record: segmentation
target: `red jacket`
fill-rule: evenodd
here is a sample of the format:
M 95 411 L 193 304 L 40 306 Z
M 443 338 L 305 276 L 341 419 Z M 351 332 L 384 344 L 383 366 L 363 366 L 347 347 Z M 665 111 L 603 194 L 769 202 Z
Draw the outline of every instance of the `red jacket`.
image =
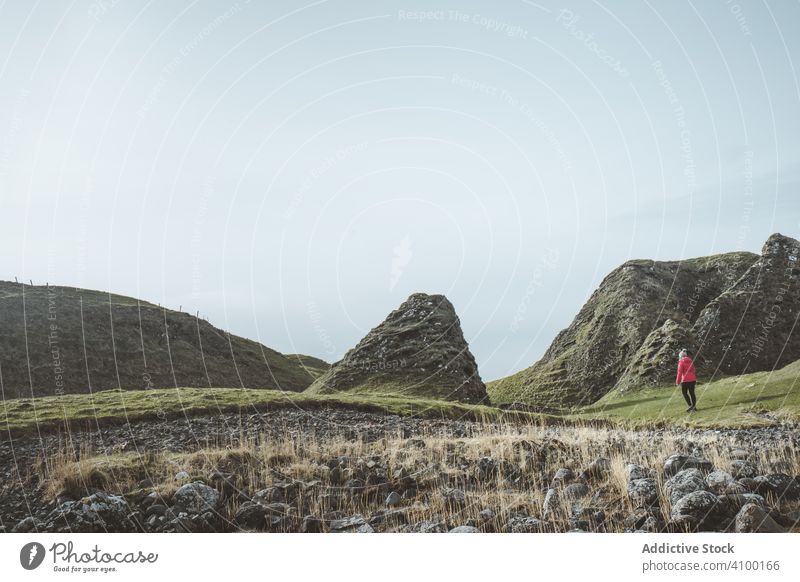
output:
M 696 381 L 696 374 L 694 365 L 692 359 L 687 356 L 679 360 L 677 376 L 676 381 L 676 385 L 685 382 L 691 382 Z

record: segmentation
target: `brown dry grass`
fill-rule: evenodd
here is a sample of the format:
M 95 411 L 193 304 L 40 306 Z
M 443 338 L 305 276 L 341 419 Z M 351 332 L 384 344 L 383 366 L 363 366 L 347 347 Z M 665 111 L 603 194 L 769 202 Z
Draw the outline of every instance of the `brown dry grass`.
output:
M 688 451 L 685 434 L 636 432 L 588 426 L 560 427 L 537 425 L 488 424 L 480 426 L 465 438 L 433 433 L 403 439 L 400 435 L 369 442 L 336 437 L 320 440 L 301 435 L 278 440 L 240 435 L 236 440 L 189 453 L 168 452 L 97 454 L 90 451 L 64 450 L 50 456 L 38 469 L 47 496 L 81 497 L 94 489 L 128 495 L 142 489 L 154 489 L 167 499 L 181 483 L 174 476 L 184 470 L 192 480 L 203 480 L 226 491 L 226 519 L 231 519 L 243 497 L 267 487 L 296 480 L 305 483 L 293 503 L 299 516 L 311 515 L 324 519 L 334 512 L 344 515 L 361 514 L 368 517 L 384 506 L 387 491 L 403 489 L 399 485 L 412 476 L 417 494 L 409 495 L 380 527 L 384 529 L 402 529 L 404 523 L 441 522 L 448 527 L 472 522 L 487 531 L 501 530 L 514 514 L 542 518 L 544 497 L 553 474 L 562 467 L 572 468 L 577 475 L 600 456 L 610 460 L 610 471 L 602 479 L 589 479 L 590 495 L 583 502 L 606 512 L 605 524 L 596 528 L 605 531 L 623 531 L 625 518 L 634 509 L 627 495 L 626 465 L 633 462 L 656 470 L 665 516 L 670 512 L 669 501 L 663 494 L 662 462 L 672 453 Z M 800 456 L 792 444 L 747 451 L 763 473 L 778 471 L 800 475 Z M 691 443 L 718 468 L 726 469 L 737 443 L 723 434 L 700 432 L 691 435 Z M 557 516 L 548 527 L 560 531 L 569 529 L 570 501 L 562 498 Z M 499 468 L 491 477 L 479 478 L 478 460 L 490 456 Z M 441 494 L 448 486 L 464 490 L 466 503 L 451 505 Z M 352 492 L 346 481 L 357 478 L 364 480 L 364 488 Z M 488 507 L 495 515 L 488 520 L 480 512 Z M 222 474 L 227 482 L 223 488 L 213 475 Z

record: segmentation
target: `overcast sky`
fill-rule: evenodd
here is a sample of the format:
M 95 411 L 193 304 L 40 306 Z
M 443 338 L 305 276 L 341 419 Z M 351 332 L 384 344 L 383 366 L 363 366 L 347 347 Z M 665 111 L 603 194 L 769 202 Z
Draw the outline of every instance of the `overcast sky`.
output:
M 302 352 L 335 361 L 412 292 L 445 293 L 455 305 L 485 380 L 501 377 L 533 363 L 608 271 L 629 258 L 678 259 L 739 249 L 757 251 L 770 233 L 800 234 L 800 92 L 798 78 L 800 3 L 747 1 L 507 2 L 148 2 L 109 0 L 63 2 L 11 0 L 0 7 L 0 277 L 108 290 L 204 314 L 212 323 L 285 352 Z

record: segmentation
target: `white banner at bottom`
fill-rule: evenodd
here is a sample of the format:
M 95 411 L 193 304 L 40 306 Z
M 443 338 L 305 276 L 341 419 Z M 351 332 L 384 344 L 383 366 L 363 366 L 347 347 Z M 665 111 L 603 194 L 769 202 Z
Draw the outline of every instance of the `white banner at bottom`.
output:
M 588 576 L 617 581 L 674 578 L 678 576 L 693 580 L 747 581 L 800 580 L 800 536 L 795 534 L 483 534 L 461 535 L 435 534 L 91 534 L 0 534 L 0 580 L 79 580 L 140 581 L 144 579 L 209 580 L 258 579 L 348 581 L 361 578 L 385 580 L 490 580 Z

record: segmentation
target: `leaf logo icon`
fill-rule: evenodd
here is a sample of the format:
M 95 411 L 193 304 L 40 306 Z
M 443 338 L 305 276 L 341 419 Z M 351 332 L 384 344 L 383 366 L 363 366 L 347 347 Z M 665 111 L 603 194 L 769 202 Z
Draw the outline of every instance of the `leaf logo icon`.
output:
M 23 546 L 20 552 L 20 562 L 23 568 L 27 570 L 33 570 L 40 566 L 44 559 L 46 554 L 44 546 L 37 542 L 30 542 Z

